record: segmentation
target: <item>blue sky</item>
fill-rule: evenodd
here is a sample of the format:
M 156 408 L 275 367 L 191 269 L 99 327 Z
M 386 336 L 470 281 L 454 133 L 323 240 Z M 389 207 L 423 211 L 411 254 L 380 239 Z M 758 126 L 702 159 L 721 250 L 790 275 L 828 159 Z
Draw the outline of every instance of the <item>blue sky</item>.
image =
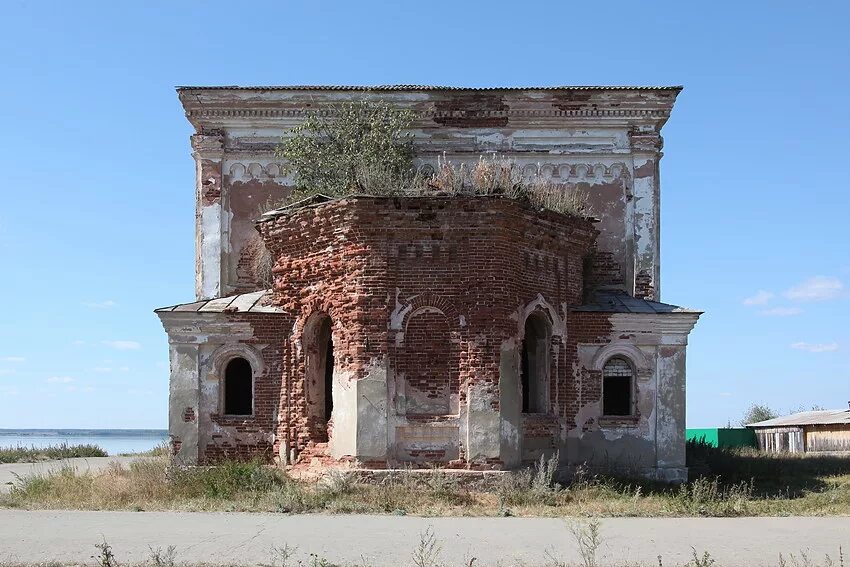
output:
M 795 3 L 782 1 L 721 3 L 663 2 L 322 2 L 10 2 L 3 3 L 4 32 L 0 36 L 0 169 L 3 173 L 0 212 L 0 427 L 166 427 L 167 351 L 165 335 L 151 309 L 193 298 L 193 170 L 186 123 L 173 87 L 182 84 L 366 84 L 409 83 L 482 86 L 589 84 L 685 85 L 665 132 L 665 157 L 662 162 L 662 299 L 707 311 L 692 335 L 688 355 L 688 422 L 691 427 L 735 423 L 750 402 L 762 402 L 785 412 L 803 406 L 845 407 L 850 397 L 850 240 L 848 236 L 850 121 L 850 9 L 846 2 Z

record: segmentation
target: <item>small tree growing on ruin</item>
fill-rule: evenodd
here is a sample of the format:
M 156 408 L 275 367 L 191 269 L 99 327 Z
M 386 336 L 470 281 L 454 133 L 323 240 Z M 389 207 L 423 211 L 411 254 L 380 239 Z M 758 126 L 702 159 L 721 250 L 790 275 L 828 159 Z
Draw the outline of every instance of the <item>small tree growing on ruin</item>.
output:
M 310 113 L 302 123 L 291 130 L 290 137 L 285 138 L 277 150 L 277 155 L 287 160 L 289 171 L 296 174 L 297 196 L 320 193 L 335 196 L 358 193 L 380 194 L 395 192 L 409 184 L 413 177 L 412 142 L 408 129 L 412 124 L 414 116 L 411 111 L 394 107 L 384 102 L 357 101 L 337 105 L 328 113 Z

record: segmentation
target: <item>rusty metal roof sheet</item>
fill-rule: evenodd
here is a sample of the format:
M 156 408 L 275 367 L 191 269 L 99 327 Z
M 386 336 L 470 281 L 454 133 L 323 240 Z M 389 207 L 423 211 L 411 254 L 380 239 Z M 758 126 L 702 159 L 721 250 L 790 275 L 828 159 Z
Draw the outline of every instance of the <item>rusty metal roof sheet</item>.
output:
M 224 312 L 237 313 L 285 313 L 278 307 L 270 304 L 271 290 L 266 290 L 182 304 L 156 309 L 155 313 L 182 312 L 209 313 L 220 313 Z
M 322 194 L 316 194 L 291 203 L 265 212 L 258 218 L 257 223 L 265 221 L 280 215 L 286 212 L 317 205 L 338 199 L 335 197 L 329 196 Z
M 358 91 L 371 92 L 408 91 L 459 91 L 482 92 L 511 91 L 639 91 L 655 91 L 659 90 L 672 91 L 681 91 L 683 86 L 592 86 L 588 85 L 566 86 L 495 87 L 469 87 L 426 85 L 304 85 L 278 86 L 254 86 L 222 85 L 220 86 L 177 86 L 176 91 L 189 90 L 246 90 L 269 91 Z
M 850 409 L 843 410 L 822 410 L 802 412 L 749 424 L 745 424 L 749 427 L 779 427 L 792 426 L 815 425 L 829 425 L 842 424 L 850 427 Z
M 600 290 L 593 293 L 590 301 L 583 305 L 572 308 L 573 311 L 590 312 L 621 313 L 657 314 L 672 313 L 703 313 L 674 305 L 633 297 L 620 290 Z

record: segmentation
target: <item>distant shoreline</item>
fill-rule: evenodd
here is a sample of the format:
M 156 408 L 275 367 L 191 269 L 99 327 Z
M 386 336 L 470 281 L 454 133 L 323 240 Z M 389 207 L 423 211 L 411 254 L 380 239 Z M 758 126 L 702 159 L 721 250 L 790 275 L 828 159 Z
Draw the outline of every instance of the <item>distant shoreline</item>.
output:
M 87 436 L 100 437 L 138 437 L 167 436 L 168 429 L 36 429 L 28 428 L 26 429 L 0 429 L 0 438 L 4 436 L 13 436 L 24 437 L 28 436 L 51 437 L 74 437 L 78 436 L 83 437 Z

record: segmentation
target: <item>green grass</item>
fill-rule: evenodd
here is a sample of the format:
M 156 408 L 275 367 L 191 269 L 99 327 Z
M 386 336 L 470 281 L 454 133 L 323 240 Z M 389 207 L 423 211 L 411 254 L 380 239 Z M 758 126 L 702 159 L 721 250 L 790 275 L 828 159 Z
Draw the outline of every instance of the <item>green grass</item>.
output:
M 44 448 L 16 446 L 17 447 L 0 447 L 0 463 L 8 463 L 35 462 L 45 460 L 52 460 L 79 457 L 103 457 L 108 456 L 106 452 L 98 446 L 89 444 L 71 445 L 64 443 L 60 444 Z
M 168 468 L 166 456 L 141 459 L 125 467 L 117 463 L 102 473 L 79 473 L 69 466 L 55 473 L 21 478 L 9 494 L 0 496 L 0 506 L 23 508 L 52 508 L 89 509 L 304 512 L 492 516 L 633 516 L 637 517 L 829 515 L 850 514 L 850 458 L 761 454 L 754 451 L 736 451 L 692 443 L 688 445 L 689 464 L 695 478 L 679 487 L 632 479 L 579 474 L 565 486 L 554 482 L 554 462 L 539 462 L 536 467 L 484 481 L 466 482 L 452 472 L 397 471 L 373 483 L 362 482 L 347 472 L 331 472 L 319 481 L 296 481 L 280 469 L 255 462 L 226 462 L 216 467 L 186 469 Z

